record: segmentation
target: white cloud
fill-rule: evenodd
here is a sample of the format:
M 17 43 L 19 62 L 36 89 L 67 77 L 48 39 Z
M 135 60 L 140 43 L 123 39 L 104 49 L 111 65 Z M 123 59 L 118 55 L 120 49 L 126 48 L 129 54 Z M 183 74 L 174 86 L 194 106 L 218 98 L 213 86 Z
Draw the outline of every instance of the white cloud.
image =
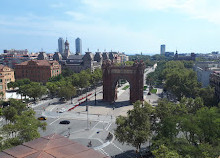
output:
M 86 19 L 86 17 L 83 13 L 71 11 L 66 11 L 65 14 L 72 16 L 74 19 L 80 21 L 78 20 L 82 20 Z
M 145 11 L 149 10 L 168 11 L 178 13 L 185 14 L 189 16 L 189 18 L 199 19 L 203 19 L 208 20 L 208 21 L 213 23 L 220 24 L 220 1 L 216 0 L 119 0 L 113 0 L 109 1 L 103 0 L 82 0 L 81 2 L 92 10 L 103 12 L 104 10 L 108 11 L 112 9 L 113 12 L 115 8 L 117 10 L 136 11 L 140 10 Z

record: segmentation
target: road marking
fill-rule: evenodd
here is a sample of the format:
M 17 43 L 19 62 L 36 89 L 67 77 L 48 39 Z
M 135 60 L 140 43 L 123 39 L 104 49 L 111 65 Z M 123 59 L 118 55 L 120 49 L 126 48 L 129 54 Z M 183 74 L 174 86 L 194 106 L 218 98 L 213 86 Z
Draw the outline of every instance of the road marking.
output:
M 109 157 L 109 154 L 104 151 L 103 149 L 98 149 L 105 154 L 105 155 Z
M 112 124 L 113 123 L 109 123 L 106 127 L 105 129 L 108 130 Z
M 61 118 L 59 118 L 55 120 L 48 125 L 51 125 L 60 119 Z
M 108 140 L 107 142 L 102 144 L 102 145 L 95 147 L 94 150 L 98 150 L 103 148 L 109 145 L 110 143 Z
M 121 151 L 122 152 L 124 151 L 112 142 L 111 144 Z
M 49 110 L 50 111 L 51 111 L 59 105 L 56 105 Z
M 91 130 L 93 130 L 100 122 L 101 121 L 98 122 L 93 126 Z

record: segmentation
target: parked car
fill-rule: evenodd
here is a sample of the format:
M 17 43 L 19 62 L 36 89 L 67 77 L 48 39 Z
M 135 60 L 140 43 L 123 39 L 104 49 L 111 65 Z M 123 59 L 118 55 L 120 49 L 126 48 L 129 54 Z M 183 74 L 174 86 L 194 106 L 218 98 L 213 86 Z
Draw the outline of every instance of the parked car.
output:
M 71 122 L 68 120 L 63 120 L 62 122 L 61 120 L 59 124 L 69 124 Z
M 43 116 L 39 117 L 38 116 L 38 120 L 46 120 L 47 118 Z
M 64 102 L 65 100 L 65 98 L 63 97 L 59 99 L 59 101 Z

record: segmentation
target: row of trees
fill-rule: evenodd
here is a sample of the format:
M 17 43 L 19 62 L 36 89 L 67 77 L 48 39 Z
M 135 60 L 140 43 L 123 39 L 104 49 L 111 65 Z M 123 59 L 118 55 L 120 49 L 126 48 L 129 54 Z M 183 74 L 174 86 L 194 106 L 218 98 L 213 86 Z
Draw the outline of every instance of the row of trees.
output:
M 183 61 L 158 61 L 156 71 L 148 75 L 146 82 L 153 85 L 159 84 L 163 85 L 165 90 L 172 94 L 177 98 L 177 102 L 171 102 L 165 99 L 163 99 L 158 102 L 158 106 L 154 107 L 145 102 L 143 105 L 139 101 L 134 104 L 134 109 L 129 111 L 126 117 L 119 116 L 116 121 L 117 127 L 115 133 L 117 138 L 120 142 L 132 145 L 139 150 L 142 144 L 144 144 L 149 141 L 151 142 L 150 148 L 152 152 L 156 157 L 167 158 L 173 157 L 183 158 L 198 157 L 205 158 L 218 157 L 220 154 L 220 109 L 218 106 L 214 93 L 214 89 L 210 87 L 205 88 L 201 88 L 201 84 L 197 82 L 197 78 L 195 72 L 192 71 L 193 62 Z
M 36 82 L 32 82 L 28 79 L 17 80 L 13 82 L 8 83 L 8 88 L 12 88 L 14 89 L 18 88 L 17 92 L 23 96 L 27 96 L 34 99 L 34 102 L 37 98 L 41 98 L 44 95 L 48 94 L 52 97 L 53 97 L 57 96 L 61 98 L 63 97 L 67 100 L 71 99 L 71 97 L 75 96 L 77 92 L 77 90 L 88 87 L 92 85 L 96 85 L 101 81 L 102 77 L 102 73 L 101 69 L 95 69 L 93 73 L 88 70 L 84 70 L 79 73 L 74 73 L 74 75 L 71 71 L 67 70 L 64 70 L 62 74 L 58 76 L 50 78 L 49 82 L 46 83 L 46 85 Z
M 54 97 L 54 96 L 58 95 L 60 97 L 64 97 L 65 99 L 69 99 L 77 94 L 77 92 L 80 93 L 80 90 L 84 88 L 86 88 L 90 86 L 97 86 L 97 85 L 102 79 L 102 73 L 101 69 L 95 69 L 93 73 L 89 70 L 84 70 L 79 73 L 75 73 L 67 76 L 66 77 L 60 76 L 53 78 L 48 82 L 46 83 L 46 87 L 48 88 L 50 96 Z
M 34 102 L 37 98 L 41 98 L 43 95 L 47 94 L 47 88 L 43 85 L 40 83 L 36 82 L 32 82 L 28 79 L 23 79 L 19 80 L 14 81 L 16 82 L 11 82 L 7 84 L 8 88 L 14 88 L 12 89 L 18 88 L 17 93 L 21 95 L 21 100 L 23 95 L 26 99 L 27 95 L 29 98 L 33 98 L 34 100 Z
M 45 121 L 44 124 L 35 118 L 35 113 L 32 109 L 28 108 L 27 108 L 26 104 L 23 103 L 14 99 L 11 99 L 7 102 L 0 102 L 1 106 L 4 106 L 8 104 L 9 105 L 5 107 L 0 109 L 0 115 L 6 120 L 6 124 L 1 127 L 0 130 L 1 135 L 0 140 L 0 149 L 1 151 L 8 148 L 19 145 L 23 143 L 34 139 L 40 137 L 40 135 L 37 128 L 42 128 L 40 129 L 44 130 L 46 129 L 46 125 Z
M 165 91 L 167 91 L 176 97 L 178 101 L 180 101 L 182 97 L 186 97 L 191 98 L 201 97 L 203 100 L 205 105 L 208 106 L 214 106 L 218 104 L 217 100 L 215 96 L 214 88 L 209 87 L 205 88 L 201 88 L 201 83 L 198 83 L 196 74 L 192 69 L 193 65 L 193 61 L 169 61 L 167 62 L 163 61 L 159 61 L 156 70 L 148 75 L 146 79 L 146 83 L 154 85 L 158 84 L 163 85 Z
M 142 145 L 150 141 L 151 145 L 150 149 L 156 157 L 167 158 L 173 157 L 182 158 L 199 157 L 201 158 L 218 157 L 220 152 L 220 109 L 217 107 L 206 107 L 203 102 L 201 98 L 198 97 L 194 99 L 190 98 L 182 98 L 179 103 L 173 103 L 166 100 L 161 100 L 155 108 L 146 102 L 143 104 L 139 101 L 135 102 L 133 106 L 134 106 L 133 110 L 129 110 L 126 117 L 122 116 L 118 117 L 116 121 L 117 127 L 115 131 L 115 136 L 120 142 L 125 143 L 136 147 L 138 151 Z

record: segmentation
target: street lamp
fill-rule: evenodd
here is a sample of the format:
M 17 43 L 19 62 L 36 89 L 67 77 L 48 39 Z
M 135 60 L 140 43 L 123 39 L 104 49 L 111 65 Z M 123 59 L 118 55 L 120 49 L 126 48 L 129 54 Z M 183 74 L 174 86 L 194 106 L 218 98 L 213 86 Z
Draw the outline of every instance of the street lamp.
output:
M 96 84 L 95 87 L 95 106 L 97 101 L 96 100 Z
M 87 93 L 88 89 L 86 87 L 86 110 L 88 113 L 88 109 L 87 100 L 88 102 L 87 97 Z
M 71 128 L 69 126 L 68 131 L 68 137 L 70 137 L 70 130 Z

